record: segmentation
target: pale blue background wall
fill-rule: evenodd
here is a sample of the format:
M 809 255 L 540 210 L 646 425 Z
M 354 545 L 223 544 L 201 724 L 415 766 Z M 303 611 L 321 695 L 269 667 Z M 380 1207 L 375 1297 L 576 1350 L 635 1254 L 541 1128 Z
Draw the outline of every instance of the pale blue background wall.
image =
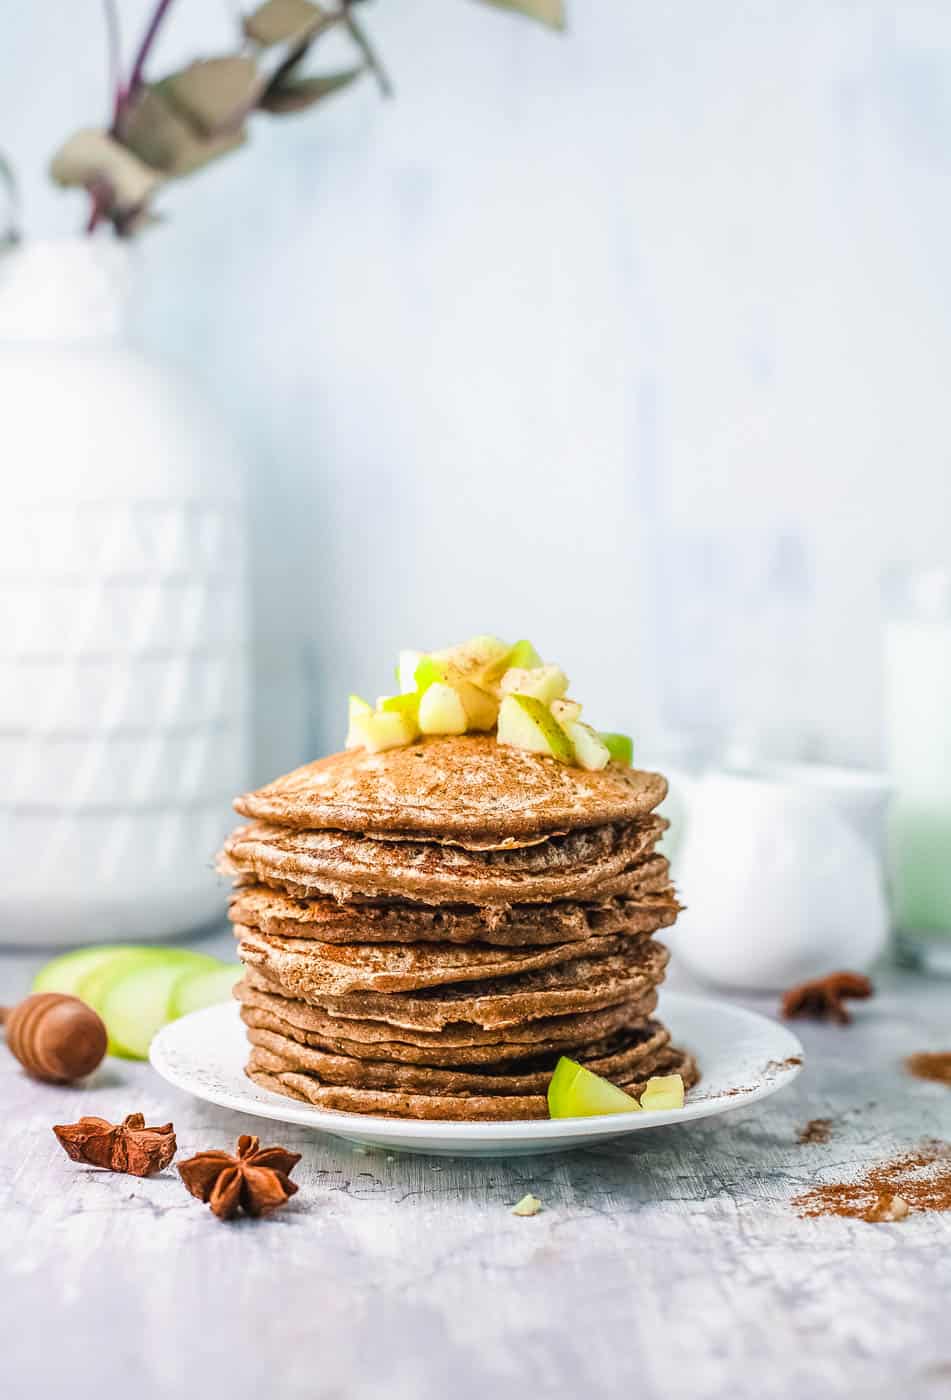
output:
M 880 743 L 876 577 L 887 558 L 951 558 L 948 413 L 951 198 L 951 8 L 942 3 L 686 0 L 661 7 L 633 0 L 573 0 L 571 33 L 563 39 L 467 0 L 380 0 L 364 12 L 398 84 L 398 99 L 384 105 L 370 85 L 289 122 L 259 121 L 250 148 L 163 198 L 170 222 L 143 240 L 140 336 L 203 380 L 246 443 L 252 510 L 259 683 L 259 775 L 339 740 L 344 692 L 386 689 L 390 655 L 399 645 L 440 643 L 479 629 L 528 634 L 568 665 L 596 720 L 655 738 L 661 726 L 689 722 L 779 748 L 874 760 Z M 47 188 L 43 162 L 70 127 L 103 119 L 106 106 L 101 12 L 95 0 L 5 5 L 0 64 L 0 140 L 20 169 L 31 232 L 71 232 L 81 215 L 80 201 Z M 226 42 L 236 7 L 209 0 L 178 0 L 156 55 L 155 74 Z M 121 0 L 126 35 L 137 35 L 145 5 Z

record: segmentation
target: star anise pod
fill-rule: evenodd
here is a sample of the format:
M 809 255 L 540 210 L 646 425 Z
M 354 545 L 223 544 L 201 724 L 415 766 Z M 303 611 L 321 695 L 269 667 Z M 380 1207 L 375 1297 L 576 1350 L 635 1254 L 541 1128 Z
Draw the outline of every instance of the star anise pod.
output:
M 178 1170 L 186 1187 L 193 1196 L 208 1204 L 219 1219 L 230 1219 L 241 1210 L 256 1217 L 282 1206 L 299 1188 L 289 1175 L 300 1160 L 300 1154 L 292 1153 L 279 1146 L 261 1148 L 257 1136 L 243 1135 L 238 1138 L 236 1155 L 214 1150 L 200 1153 L 178 1164 Z
M 98 1117 L 84 1117 L 74 1124 L 54 1126 L 53 1131 L 70 1158 L 75 1161 L 113 1171 L 144 1177 L 165 1168 L 175 1155 L 176 1141 L 173 1124 L 148 1127 L 141 1112 L 128 1115 L 118 1126 Z
M 790 989 L 783 996 L 780 1009 L 783 1016 L 788 1019 L 803 1017 L 820 1020 L 831 1020 L 844 1025 L 853 1019 L 843 1003 L 846 998 L 867 998 L 873 995 L 874 989 L 870 980 L 863 975 L 846 971 L 829 973 L 826 977 L 806 982 Z

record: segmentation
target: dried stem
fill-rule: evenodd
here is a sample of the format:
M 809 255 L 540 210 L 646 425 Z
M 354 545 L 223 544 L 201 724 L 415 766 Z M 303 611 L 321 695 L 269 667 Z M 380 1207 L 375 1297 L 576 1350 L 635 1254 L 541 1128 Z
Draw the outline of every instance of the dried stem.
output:
M 108 83 L 111 101 L 111 132 L 116 131 L 124 95 L 121 74 L 121 32 L 116 0 L 103 0 L 107 42 Z
M 363 30 L 350 15 L 351 0 L 345 0 L 340 17 L 352 39 L 362 54 L 368 68 L 373 73 L 382 96 L 389 97 L 393 95 L 393 85 L 386 70 Z

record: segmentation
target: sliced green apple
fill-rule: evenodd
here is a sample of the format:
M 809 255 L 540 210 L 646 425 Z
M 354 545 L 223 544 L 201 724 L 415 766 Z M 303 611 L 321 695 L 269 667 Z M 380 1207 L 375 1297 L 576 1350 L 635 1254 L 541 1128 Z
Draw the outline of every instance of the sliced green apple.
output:
M 370 704 L 355 694 L 350 694 L 348 702 L 348 730 L 345 742 L 345 749 L 350 750 L 364 746 L 364 740 L 359 729 L 359 722 L 372 715 L 373 711 Z
M 561 726 L 579 720 L 582 710 L 581 703 L 568 699 L 556 699 L 551 702 L 550 707 L 552 713 Z
M 60 956 L 45 964 L 35 976 L 32 986 L 33 993 L 50 992 L 75 995 L 82 981 L 97 968 L 107 963 L 115 956 L 143 950 L 129 945 L 104 945 L 99 947 L 81 948 Z
M 685 1099 L 683 1079 L 679 1073 L 666 1076 L 654 1076 L 649 1079 L 641 1095 L 640 1104 L 641 1108 L 648 1111 L 683 1109 Z
M 205 955 L 184 950 L 154 950 L 151 954 L 118 969 L 99 995 L 99 1012 L 106 1024 L 114 1053 L 130 1058 L 146 1059 L 153 1035 L 171 1019 L 171 997 L 173 988 L 185 970 L 217 970 L 220 965 L 217 960 Z
M 231 999 L 234 987 L 241 978 L 244 970 L 242 964 L 224 963 L 212 968 L 187 969 L 180 973 L 172 986 L 169 998 L 169 1019 L 176 1019 L 182 1015 L 214 1005 L 227 1002 Z
M 563 1056 L 559 1060 L 548 1088 L 548 1104 L 551 1118 L 583 1117 L 640 1111 L 636 1100 L 606 1079 L 593 1073 L 575 1061 Z
M 629 767 L 632 763 L 633 757 L 633 742 L 630 736 L 621 733 L 601 732 L 598 737 L 607 748 L 612 761 Z
M 569 721 L 563 726 L 574 746 L 576 761 L 582 768 L 591 771 L 599 771 L 605 768 L 610 761 L 610 754 L 607 747 L 591 727 L 577 721 Z
M 444 734 L 462 734 L 466 732 L 468 722 L 466 712 L 458 692 L 450 685 L 437 681 L 424 689 L 419 702 L 419 726 L 422 733 L 431 735 Z
M 564 672 L 557 666 L 548 665 L 532 668 L 524 668 L 514 667 L 507 670 L 501 679 L 500 686 L 503 694 L 519 694 L 534 697 L 549 706 L 553 700 L 562 698 L 567 691 L 569 682 Z
M 574 751 L 570 740 L 544 703 L 534 697 L 521 694 L 513 694 L 504 696 L 499 710 L 498 723 L 498 742 L 533 752 L 552 756 L 562 763 L 571 764 L 574 759 Z

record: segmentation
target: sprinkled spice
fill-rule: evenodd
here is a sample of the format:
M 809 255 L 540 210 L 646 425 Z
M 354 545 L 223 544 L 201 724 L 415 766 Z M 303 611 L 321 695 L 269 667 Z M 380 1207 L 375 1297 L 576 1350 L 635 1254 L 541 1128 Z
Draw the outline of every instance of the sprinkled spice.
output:
M 802 1145 L 823 1144 L 830 1140 L 832 1125 L 832 1120 L 827 1118 L 816 1118 L 808 1122 L 798 1131 L 797 1138 L 798 1143 Z
M 792 1204 L 802 1218 L 834 1216 L 872 1221 L 895 1220 L 917 1211 L 951 1211 L 951 1144 L 937 1140 L 926 1140 L 917 1147 L 870 1167 L 855 1181 L 823 1184 L 793 1199 Z
M 926 1080 L 945 1084 L 951 1087 L 951 1051 L 945 1052 L 919 1052 L 908 1057 L 905 1062 L 905 1069 L 914 1076 Z

